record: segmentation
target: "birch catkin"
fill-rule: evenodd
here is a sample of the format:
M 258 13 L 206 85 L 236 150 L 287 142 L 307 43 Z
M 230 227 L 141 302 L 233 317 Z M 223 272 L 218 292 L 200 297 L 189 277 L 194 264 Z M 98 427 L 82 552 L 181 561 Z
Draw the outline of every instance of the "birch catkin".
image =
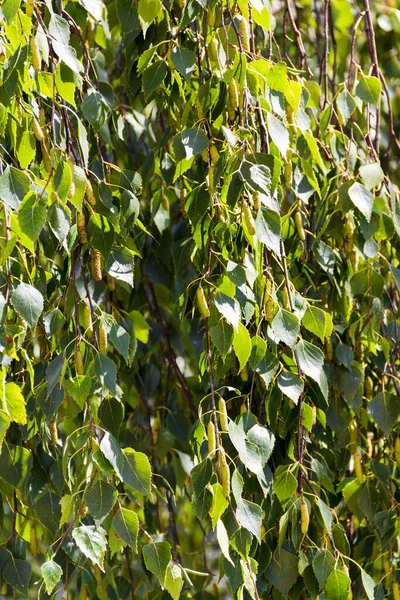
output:
M 91 252 L 91 268 L 92 276 L 95 281 L 101 281 L 102 279 L 101 254 L 99 250 L 93 248 Z
M 220 467 L 221 483 L 223 491 L 225 497 L 229 499 L 230 495 L 230 473 L 226 458 L 225 452 L 222 448 L 219 453 L 220 463 Z
M 32 64 L 34 68 L 35 72 L 39 72 L 41 69 L 41 59 L 37 41 L 36 37 L 32 36 L 30 39 L 30 47 L 32 60 Z
M 84 375 L 84 368 L 82 356 L 81 352 L 79 348 L 77 348 L 75 352 L 75 366 L 76 374 L 79 375 Z
M 248 204 L 244 201 L 242 205 L 242 210 L 243 222 L 248 231 L 250 235 L 254 235 L 255 233 L 255 224 L 253 216 L 250 208 Z
M 86 222 L 85 217 L 83 213 L 77 213 L 77 220 L 78 238 L 80 243 L 83 244 L 87 243 L 88 239 L 86 230 L 85 226 Z
M 234 78 L 228 83 L 228 99 L 227 101 L 228 117 L 230 121 L 235 121 L 236 111 L 239 106 L 239 92 L 237 84 Z
M 207 431 L 208 449 L 209 454 L 211 454 L 215 452 L 216 446 L 216 433 L 214 423 L 210 420 L 208 423 L 207 427 Z
M 220 398 L 218 402 L 219 418 L 222 432 L 223 431 L 228 431 L 228 418 L 226 404 L 224 399 Z
M 196 297 L 200 313 L 203 318 L 206 319 L 210 317 L 210 313 L 205 296 L 203 288 L 200 286 L 197 288 Z
M 310 520 L 307 503 L 306 502 L 303 497 L 301 501 L 300 507 L 301 517 L 301 531 L 304 536 L 307 533 L 309 525 Z
M 53 445 L 57 445 L 58 443 L 58 433 L 57 426 L 55 418 L 52 418 L 49 423 L 49 428 L 51 441 Z
M 106 355 L 108 350 L 108 343 L 107 332 L 105 327 L 103 323 L 100 323 L 99 330 L 99 350 L 102 354 Z
M 301 241 L 305 241 L 306 236 L 302 221 L 302 215 L 300 211 L 296 210 L 294 218 L 297 234 L 298 236 Z

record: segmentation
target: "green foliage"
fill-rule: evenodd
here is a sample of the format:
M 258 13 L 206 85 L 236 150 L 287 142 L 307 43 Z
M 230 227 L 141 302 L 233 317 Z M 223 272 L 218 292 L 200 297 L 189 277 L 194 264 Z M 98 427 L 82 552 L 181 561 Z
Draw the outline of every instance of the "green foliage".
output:
M 399 571 L 400 366 L 399 337 L 400 244 L 399 143 L 399 13 L 393 0 L 376 3 L 335 0 L 294 2 L 203 0 L 45 0 L 4 0 L 0 7 L 0 587 L 4 597 L 92 599 L 165 598 L 309 599 L 398 598 Z

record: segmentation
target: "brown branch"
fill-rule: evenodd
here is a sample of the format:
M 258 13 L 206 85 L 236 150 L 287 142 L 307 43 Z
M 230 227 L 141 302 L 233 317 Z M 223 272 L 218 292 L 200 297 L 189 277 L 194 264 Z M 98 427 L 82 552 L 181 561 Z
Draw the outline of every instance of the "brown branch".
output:
M 291 4 L 291 0 L 285 0 L 286 9 L 288 14 L 291 25 L 295 36 L 298 49 L 300 54 L 301 64 L 302 70 L 306 66 L 309 78 L 312 78 L 313 75 L 311 70 L 308 65 L 307 60 L 307 56 L 304 45 L 302 39 L 301 33 L 296 23 L 293 13 Z

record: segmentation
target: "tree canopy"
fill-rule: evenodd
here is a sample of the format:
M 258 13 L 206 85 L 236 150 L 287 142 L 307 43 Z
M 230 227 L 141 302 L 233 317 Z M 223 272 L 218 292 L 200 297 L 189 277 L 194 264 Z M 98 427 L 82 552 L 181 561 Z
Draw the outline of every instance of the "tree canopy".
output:
M 399 597 L 400 358 L 399 345 L 400 232 L 399 155 L 400 13 L 394 0 L 371 3 L 367 0 L 62 0 L 3 0 L 0 9 L 0 586 L 4 597 L 105 599 L 192 598 L 369 600 Z

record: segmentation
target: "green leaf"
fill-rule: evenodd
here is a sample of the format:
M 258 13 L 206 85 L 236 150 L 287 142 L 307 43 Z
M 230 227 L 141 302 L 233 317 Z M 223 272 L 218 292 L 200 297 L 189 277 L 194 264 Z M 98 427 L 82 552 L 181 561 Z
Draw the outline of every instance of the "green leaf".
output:
M 101 384 L 103 386 L 109 390 L 111 394 L 116 395 L 116 378 L 117 374 L 116 370 L 116 366 L 113 360 L 104 355 L 100 353 L 97 353 L 94 363 L 94 372 Z
M 274 64 L 269 71 L 267 77 L 267 85 L 272 89 L 284 93 L 289 87 L 289 82 L 287 74 L 287 68 L 285 63 L 280 61 Z
M 68 393 L 78 405 L 82 410 L 85 402 L 90 394 L 91 384 L 91 377 L 80 375 L 67 381 L 66 385 Z
M 24 397 L 19 386 L 13 382 L 5 384 L 4 391 L 4 397 L 2 394 L 2 401 L 4 410 L 12 421 L 19 424 L 24 425 L 27 423 L 27 417 Z
M 0 177 L 0 196 L 3 202 L 11 208 L 17 210 L 26 194 L 30 191 L 31 181 L 28 175 L 17 168 L 8 166 Z
M 257 191 L 263 193 L 272 187 L 271 175 L 271 171 L 269 167 L 263 164 L 253 164 L 245 160 L 241 166 L 240 172 L 244 180 L 249 186 L 253 191 Z
M 361 573 L 361 578 L 364 589 L 367 596 L 368 600 L 374 600 L 375 596 L 375 583 L 371 576 L 369 575 L 362 568 L 360 569 Z
M 18 314 L 28 325 L 32 330 L 35 326 L 43 309 L 44 301 L 42 294 L 34 287 L 24 283 L 20 283 L 13 292 L 11 296 L 11 303 Z
M 127 363 L 129 363 L 129 350 L 131 338 L 129 334 L 123 327 L 116 323 L 114 323 L 110 330 L 109 339 L 115 349 L 116 349 L 121 353 Z
M 302 425 L 310 432 L 312 431 L 314 416 L 312 408 L 308 404 L 304 403 L 302 405 Z
M 373 189 L 381 184 L 384 178 L 384 173 L 379 163 L 375 162 L 376 163 L 370 163 L 360 166 L 359 173 L 363 182 L 364 186 L 369 190 Z
M 166 571 L 171 558 L 171 548 L 168 542 L 160 542 L 156 543 L 150 543 L 142 548 L 142 552 L 146 568 L 156 576 L 162 586 L 164 586 Z
M 105 260 L 107 260 L 114 241 L 114 230 L 112 226 L 104 216 L 97 214 L 93 214 L 90 219 L 87 226 L 87 232 L 90 245 L 100 251 Z
M 5 0 L 2 5 L 1 7 L 2 15 L 5 19 L 7 23 L 7 24 L 11 24 L 20 7 L 20 0 Z
M 212 328 L 210 333 L 212 341 L 221 355 L 224 360 L 232 346 L 234 332 L 232 327 L 227 323 L 221 319 L 216 326 Z
M 382 392 L 375 396 L 368 405 L 368 411 L 372 417 L 383 431 L 387 434 L 389 434 L 392 428 L 397 421 L 400 414 L 400 403 L 398 398 L 394 395 L 388 392 Z
M 350 118 L 356 108 L 356 103 L 353 97 L 346 88 L 338 95 L 337 100 L 337 106 L 343 121 L 345 125 Z
M 267 463 L 272 453 L 274 447 L 275 441 L 275 437 L 273 433 L 269 431 L 266 427 L 257 424 L 251 427 L 247 433 L 247 437 L 249 441 L 255 445 L 258 448 L 264 465 Z
M 11 558 L 4 567 L 2 571 L 2 578 L 12 587 L 19 591 L 25 596 L 27 596 L 31 577 L 31 565 L 26 561 L 12 556 Z
M 257 446 L 251 443 L 246 439 L 246 435 L 243 429 L 232 420 L 229 421 L 228 430 L 229 436 L 232 443 L 238 452 L 240 459 L 246 468 L 260 477 L 264 480 L 263 463 L 262 458 Z
M 97 522 L 101 523 L 112 509 L 117 498 L 117 492 L 115 488 L 109 484 L 99 479 L 95 484 L 85 491 L 83 497 L 86 503 L 90 513 Z
M 70 225 L 70 216 L 69 211 L 59 204 L 55 203 L 50 207 L 48 218 L 50 227 L 55 236 L 62 245 L 67 236 L 69 231 Z
M 158 16 L 161 9 L 161 5 L 160 0 L 139 0 L 138 5 L 138 14 L 140 23 L 142 27 L 143 33 L 144 39 L 148 28 L 151 24 Z
M 196 61 L 196 57 L 194 53 L 187 49 L 181 46 L 177 46 L 171 51 L 170 55 L 172 62 L 177 70 L 182 74 L 185 79 L 189 82 L 191 76 L 195 69 Z
M 377 77 L 371 76 L 366 76 L 362 74 L 362 77 L 358 83 L 356 89 L 356 95 L 363 101 L 377 106 L 379 101 L 382 89 L 381 82 Z
M 247 561 L 250 551 L 252 543 L 253 536 L 250 532 L 243 528 L 238 528 L 230 539 L 230 542 L 232 546 L 239 554 L 243 559 Z
M 223 489 L 220 483 L 217 482 L 212 485 L 212 504 L 210 510 L 210 515 L 212 522 L 212 526 L 214 530 L 218 520 L 222 516 L 229 504 L 227 499 L 224 494 Z
M 207 458 L 194 467 L 191 472 L 190 475 L 192 479 L 194 493 L 193 494 L 192 501 L 193 507 L 198 518 L 203 519 L 207 516 L 211 507 L 213 499 L 212 493 L 207 487 L 212 475 L 212 466 L 211 461 Z
M 140 29 L 140 24 L 137 12 L 137 5 L 130 0 L 117 0 L 116 4 L 116 8 L 122 31 L 129 32 Z
M 26 169 L 34 159 L 36 155 L 36 141 L 34 136 L 31 131 L 25 130 L 22 134 L 18 144 L 16 153 L 20 165 L 22 169 Z
M 321 589 L 324 587 L 325 583 L 335 564 L 335 560 L 333 556 L 330 551 L 326 550 L 319 550 L 316 555 L 312 563 L 312 567 Z
M 58 196 L 62 202 L 66 202 L 70 188 L 72 179 L 71 170 L 67 162 L 61 159 L 56 169 L 54 177 L 54 186 Z
M 72 514 L 73 506 L 73 497 L 69 494 L 67 494 L 62 497 L 60 501 L 61 511 L 60 527 L 67 522 L 70 518 Z
M 282 548 L 276 553 L 275 560 L 272 559 L 265 573 L 267 578 L 271 584 L 277 588 L 285 598 L 298 579 L 298 559 L 296 555 L 288 551 L 284 548 Z
M 283 465 L 279 465 L 276 470 L 274 474 L 273 487 L 274 491 L 283 507 L 284 507 L 294 494 L 297 488 L 297 481 L 296 477 L 292 474 L 287 466 Z
M 297 404 L 301 394 L 304 388 L 304 383 L 302 379 L 297 375 L 290 372 L 282 372 L 279 376 L 277 382 L 279 389 L 287 396 L 296 404 Z
M 264 357 L 255 368 L 255 370 L 260 376 L 263 380 L 267 388 L 268 388 L 279 366 L 279 362 L 277 358 L 270 352 L 266 352 L 266 354 Z
M 355 296 L 362 296 L 366 294 L 376 297 L 381 297 L 383 290 L 385 281 L 382 275 L 376 271 L 368 267 L 361 269 L 351 278 L 350 282 L 352 294 Z
M 281 223 L 279 214 L 270 209 L 262 207 L 258 211 L 255 223 L 256 234 L 259 240 L 268 248 L 273 251 L 280 257 Z
M 61 330 L 65 322 L 65 317 L 59 309 L 55 308 L 43 314 L 43 320 L 47 337 L 51 338 L 52 337 Z
M 142 84 L 144 95 L 148 98 L 159 86 L 162 83 L 168 72 L 168 68 L 165 62 L 161 60 L 155 63 L 146 69 L 143 74 L 142 80 Z
M 358 497 L 359 505 L 362 511 L 367 518 L 370 523 L 373 524 L 375 516 L 379 509 L 379 495 L 377 490 L 375 486 L 372 482 L 368 481 L 363 484 L 362 490 Z
M 134 511 L 121 507 L 115 515 L 113 521 L 113 527 L 117 535 L 137 553 L 137 539 L 139 528 L 139 520 L 137 515 Z
M 237 300 L 231 298 L 225 294 L 218 291 L 214 299 L 214 302 L 217 309 L 221 314 L 236 331 L 238 331 L 241 315 L 240 306 Z
M 82 525 L 74 528 L 72 532 L 72 536 L 81 552 L 95 564 L 96 564 L 104 571 L 103 565 L 105 552 L 107 547 L 106 533 L 102 527 Z
M 133 288 L 134 282 L 133 278 L 134 274 L 134 261 L 133 254 L 129 249 L 119 246 L 115 246 L 111 248 L 107 264 L 105 268 L 110 276 L 118 280 L 126 282 Z
M 208 138 L 200 128 L 193 128 L 182 131 L 182 133 L 174 137 L 173 144 L 177 160 L 179 161 L 184 159 L 188 160 L 208 149 L 209 143 Z
M 251 355 L 249 361 L 250 365 L 254 370 L 257 366 L 266 355 L 266 343 L 260 336 L 256 334 L 252 339 L 252 350 Z
M 236 510 L 236 517 L 242 527 L 243 527 L 252 533 L 257 539 L 261 544 L 261 536 L 262 514 L 261 508 L 259 505 L 249 501 L 242 498 L 238 502 Z
M 63 99 L 76 108 L 75 99 L 75 88 L 76 90 L 75 80 L 74 76 L 71 70 L 65 65 L 64 66 L 60 61 L 57 65 L 55 75 L 55 83 L 57 91 Z M 50 96 L 52 98 L 52 92 Z
M 352 350 L 347 346 L 341 342 L 339 342 L 336 347 L 335 351 L 335 355 L 338 361 L 346 367 L 350 372 L 352 368 L 352 362 L 354 358 L 354 354 Z
M 294 314 L 283 309 L 279 309 L 272 322 L 271 325 L 272 330 L 277 342 L 282 341 L 290 347 L 293 347 L 298 337 L 300 325 L 298 317 Z
M 20 490 L 25 490 L 31 473 L 32 463 L 32 459 L 31 452 L 21 446 L 17 446 L 5 443 L 2 444 L 0 456 L 0 477 L 5 481 Z
M 299 360 L 300 366 L 304 373 L 319 383 L 323 372 L 324 357 L 322 351 L 316 346 L 304 340 L 300 340 L 295 347 Z
M 230 556 L 229 551 L 229 539 L 227 531 L 223 521 L 219 519 L 216 526 L 216 534 L 217 540 L 223 556 L 232 564 L 234 564 Z
M 287 150 L 288 151 L 290 143 L 289 134 L 287 129 L 285 125 L 271 113 L 267 112 L 267 119 L 268 131 L 272 140 L 275 144 L 283 157 L 286 161 Z
M 41 565 L 41 572 L 45 583 L 46 589 L 46 594 L 51 595 L 61 578 L 63 574 L 63 570 L 57 563 L 52 560 L 50 560 Z
M 41 521 L 43 526 L 47 528 L 51 535 L 55 537 L 59 527 L 59 523 L 61 519 L 60 497 L 58 495 L 51 492 L 46 492 L 36 501 L 35 506 L 36 517 Z M 35 464 L 34 462 L 33 471 L 33 476 L 35 473 Z
M 333 518 L 332 513 L 330 509 L 321 498 L 318 498 L 318 507 L 320 512 L 326 529 L 329 535 L 331 535 L 332 531 L 332 520 Z
M 335 568 L 332 573 L 328 577 L 325 584 L 324 588 L 325 600 L 347 600 L 349 592 L 351 581 L 347 574 Z
M 61 61 L 65 63 L 71 70 L 79 76 L 84 69 L 82 64 L 76 57 L 75 49 L 69 45 L 69 26 L 67 21 L 60 16 L 53 13 L 50 20 L 48 27 L 49 32 L 52 39 L 51 40 L 54 51 Z
M 251 339 L 248 331 L 244 325 L 240 321 L 238 325 L 238 330 L 234 332 L 233 341 L 233 347 L 236 355 L 239 361 L 239 371 L 241 371 L 246 364 L 250 356 L 252 347 L 251 343 Z
M 109 462 L 110 462 L 119 478 L 123 481 L 123 477 L 122 472 L 124 468 L 125 464 L 125 457 L 117 441 L 111 433 L 107 432 L 103 437 L 100 443 L 100 447 L 101 451 Z
M 122 478 L 125 484 L 134 489 L 144 496 L 151 496 L 151 468 L 149 460 L 145 454 L 136 451 L 131 448 L 127 448 L 123 450 L 124 462 L 122 469 Z
M 183 582 L 182 569 L 177 563 L 170 562 L 167 567 L 166 572 L 164 583 L 164 586 L 174 600 L 179 600 L 182 588 L 183 588 Z
M 0 410 L 0 450 L 3 443 L 6 434 L 11 422 L 10 417 L 2 410 Z
M 374 199 L 371 193 L 366 187 L 356 181 L 348 190 L 348 194 L 350 198 L 353 203 L 360 211 L 365 217 L 368 222 L 370 221 L 374 202 Z
M 326 337 L 330 337 L 333 327 L 332 318 L 330 314 L 323 310 L 313 306 L 309 306 L 303 316 L 302 321 L 302 325 L 320 338 L 323 343 L 325 338 Z
M 271 28 L 271 17 L 269 8 L 267 6 L 263 6 L 261 2 L 253 2 L 253 18 L 255 22 L 263 28 L 269 31 Z

